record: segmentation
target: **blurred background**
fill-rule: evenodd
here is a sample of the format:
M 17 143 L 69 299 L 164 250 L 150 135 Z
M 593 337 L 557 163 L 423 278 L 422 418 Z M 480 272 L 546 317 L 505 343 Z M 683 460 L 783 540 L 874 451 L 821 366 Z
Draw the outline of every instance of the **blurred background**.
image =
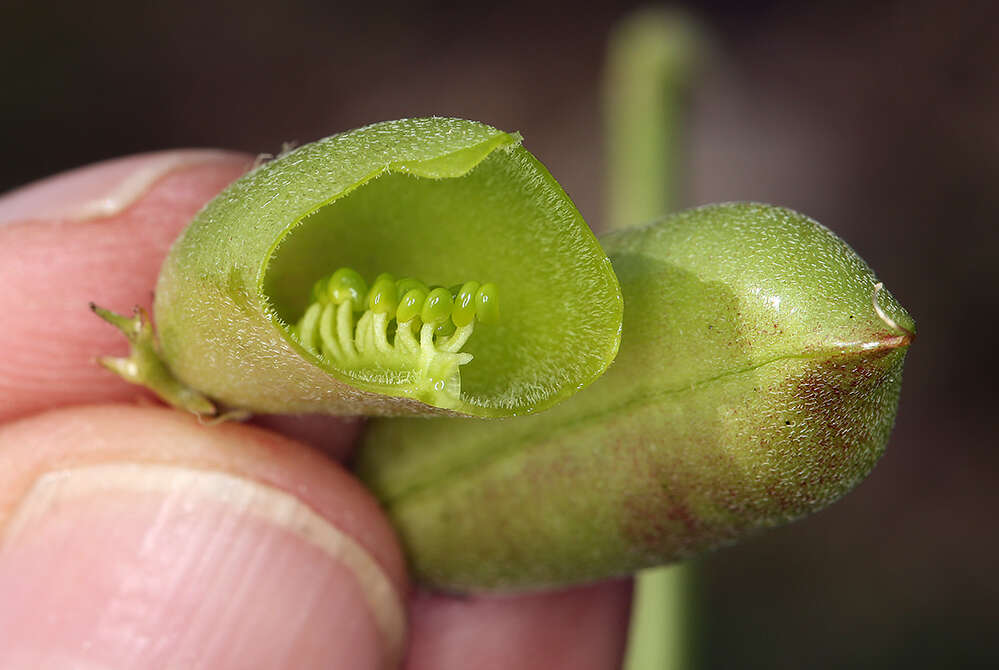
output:
M 999 299 L 999 2 L 727 2 L 679 3 L 702 25 L 709 42 L 691 92 L 685 141 L 684 205 L 748 198 L 802 210 L 839 233 L 864 257 L 919 323 L 919 336 L 909 355 L 898 422 L 886 455 L 867 482 L 826 512 L 699 560 L 696 619 L 701 667 L 832 668 L 999 667 L 999 532 L 998 357 L 991 342 Z M 211 146 L 277 154 L 284 141 L 304 142 L 374 121 L 431 114 L 468 117 L 524 134 L 526 146 L 547 165 L 597 230 L 604 216 L 604 155 L 601 86 L 609 30 L 633 8 L 629 2 L 566 7 L 514 0 L 495 7 L 464 2 L 376 3 L 126 2 L 4 4 L 0 26 L 0 192 L 65 169 L 119 155 L 168 147 Z

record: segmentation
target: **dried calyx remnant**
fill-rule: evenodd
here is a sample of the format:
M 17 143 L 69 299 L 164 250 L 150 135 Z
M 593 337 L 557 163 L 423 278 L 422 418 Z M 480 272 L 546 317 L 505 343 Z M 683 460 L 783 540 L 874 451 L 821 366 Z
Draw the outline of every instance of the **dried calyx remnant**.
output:
M 316 282 L 312 289 L 311 302 L 292 331 L 304 348 L 345 370 L 361 372 L 373 368 L 398 372 L 400 382 L 414 386 L 421 398 L 443 408 L 453 404 L 461 397 L 460 366 L 470 362 L 474 356 L 461 350 L 473 333 L 476 321 L 488 324 L 499 321 L 497 288 L 494 284 L 471 281 L 449 288 L 428 286 L 416 278 L 397 279 L 386 273 L 380 274 L 369 288 L 359 273 L 349 268 L 342 268 Z

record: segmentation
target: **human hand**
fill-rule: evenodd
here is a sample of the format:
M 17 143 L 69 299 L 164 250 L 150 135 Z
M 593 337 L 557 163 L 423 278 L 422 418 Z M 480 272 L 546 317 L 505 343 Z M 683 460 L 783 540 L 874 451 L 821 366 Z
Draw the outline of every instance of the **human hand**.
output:
M 259 417 L 249 425 L 202 426 L 194 418 L 158 406 L 150 396 L 96 366 L 95 354 L 124 352 L 124 341 L 86 308 L 90 300 L 123 311 L 136 304 L 148 308 L 159 265 L 171 242 L 201 205 L 250 166 L 251 158 L 237 154 L 198 151 L 151 154 L 97 165 L 41 182 L 0 198 L 0 611 L 0 667 L 150 668 L 386 668 L 405 655 L 405 668 L 618 668 L 625 642 L 631 584 L 621 581 L 557 593 L 501 598 L 457 598 L 412 591 L 395 535 L 371 496 L 338 462 L 348 456 L 362 427 L 357 421 L 322 417 Z

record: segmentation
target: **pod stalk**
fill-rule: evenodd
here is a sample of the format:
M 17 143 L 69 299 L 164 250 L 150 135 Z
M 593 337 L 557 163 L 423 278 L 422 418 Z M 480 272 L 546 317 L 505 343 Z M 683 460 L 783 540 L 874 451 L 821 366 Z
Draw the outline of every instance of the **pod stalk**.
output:
M 152 325 L 147 314 L 139 307 L 135 308 L 131 317 L 124 316 L 90 303 L 89 307 L 98 316 L 115 327 L 125 335 L 130 345 L 130 352 L 128 357 L 103 356 L 96 359 L 99 364 L 131 383 L 147 387 L 165 402 L 173 407 L 202 416 L 214 416 L 219 414 L 215 404 L 204 395 L 181 382 L 174 376 L 162 358 Z

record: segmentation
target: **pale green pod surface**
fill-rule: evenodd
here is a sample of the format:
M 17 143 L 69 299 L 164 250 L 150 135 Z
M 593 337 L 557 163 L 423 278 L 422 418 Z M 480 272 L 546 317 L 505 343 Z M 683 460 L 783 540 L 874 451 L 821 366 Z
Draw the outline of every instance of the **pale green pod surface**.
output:
M 254 169 L 207 204 L 172 247 L 156 287 L 155 314 L 163 360 L 177 379 L 223 406 L 261 412 L 390 415 L 450 412 L 480 416 L 504 416 L 536 412 L 579 390 L 601 374 L 617 352 L 622 305 L 619 286 L 606 255 L 564 191 L 515 136 L 472 121 L 430 117 L 375 124 L 300 147 Z M 501 307 L 500 322 L 427 330 L 421 341 L 421 305 L 415 305 L 416 319 L 405 330 L 392 320 L 402 294 L 387 286 L 394 276 L 404 285 L 453 286 L 471 281 L 494 284 Z M 448 303 L 432 310 L 434 318 L 449 319 Z
M 913 320 L 876 279 L 869 267 L 839 238 L 806 216 L 758 203 L 701 207 L 646 227 L 615 233 L 602 240 L 621 282 L 626 306 L 620 354 L 605 375 L 590 387 L 545 414 L 496 422 L 446 420 L 373 422 L 359 457 L 358 472 L 381 500 L 398 529 L 418 578 L 449 590 L 518 590 L 597 580 L 694 555 L 824 507 L 849 491 L 870 471 L 882 453 L 892 427 L 900 391 L 902 364 L 914 330 Z

